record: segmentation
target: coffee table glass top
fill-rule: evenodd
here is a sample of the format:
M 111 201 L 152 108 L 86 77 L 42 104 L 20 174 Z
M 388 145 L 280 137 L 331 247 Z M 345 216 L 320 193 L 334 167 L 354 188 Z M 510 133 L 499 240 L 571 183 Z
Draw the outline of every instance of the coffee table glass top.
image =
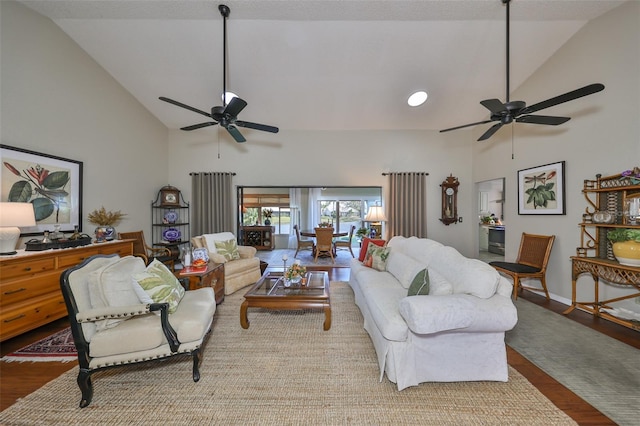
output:
M 262 277 L 261 281 L 247 293 L 247 296 L 322 296 L 325 292 L 325 287 L 327 283 L 326 272 L 314 271 L 306 273 L 307 281 L 305 286 L 299 284 L 293 284 L 289 287 L 285 287 L 285 279 L 282 271 L 269 271 Z

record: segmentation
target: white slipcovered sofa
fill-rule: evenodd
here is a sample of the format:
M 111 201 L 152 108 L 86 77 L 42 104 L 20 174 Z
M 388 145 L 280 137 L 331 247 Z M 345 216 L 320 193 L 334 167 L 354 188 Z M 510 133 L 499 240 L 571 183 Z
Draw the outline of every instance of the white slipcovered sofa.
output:
M 380 369 L 380 381 L 385 372 L 390 381 L 396 383 L 399 390 L 426 382 L 482 381 L 508 381 L 508 371 L 504 333 L 513 328 L 517 321 L 517 311 L 511 300 L 512 285 L 489 265 L 478 260 L 465 258 L 456 250 L 433 240 L 395 236 L 388 242 L 389 251 L 384 272 L 365 266 L 357 258 L 351 261 L 350 284 L 355 294 L 355 302 L 362 312 L 365 330 L 369 333 L 376 351 Z M 417 274 L 427 268 L 429 281 L 429 295 L 407 296 L 408 289 Z
M 223 233 L 205 234 L 191 238 L 192 248 L 207 248 L 209 255 L 209 260 L 218 263 L 224 263 L 224 279 L 225 295 L 229 295 L 245 287 L 258 281 L 261 277 L 260 260 L 256 255 L 257 251 L 255 247 L 237 245 L 238 258 L 230 260 L 216 248 L 216 242 L 221 243 L 232 241 L 236 241 L 235 235 L 230 232 L 221 232 Z

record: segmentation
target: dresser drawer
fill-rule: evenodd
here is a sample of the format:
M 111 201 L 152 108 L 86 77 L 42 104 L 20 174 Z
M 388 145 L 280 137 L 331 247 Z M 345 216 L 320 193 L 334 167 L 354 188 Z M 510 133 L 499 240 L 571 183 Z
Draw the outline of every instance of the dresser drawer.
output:
M 77 251 L 73 250 L 73 251 L 67 254 L 62 254 L 57 256 L 59 269 L 66 269 L 72 266 L 76 265 L 80 263 L 91 256 L 99 254 L 99 248 L 93 248 L 89 249 L 84 249 Z
M 0 285 L 0 305 L 4 308 L 11 304 L 49 293 L 61 294 L 59 279 L 60 274 L 58 270 L 50 272 L 39 274 L 33 277 L 20 278 L 12 280 L 3 281 Z
M 31 276 L 34 274 L 55 269 L 55 263 L 54 258 L 45 258 L 47 259 L 27 260 L 16 262 L 9 262 L 0 266 L 0 275 L 3 281 L 11 278 L 25 276 Z
M 108 244 L 101 247 L 99 252 L 106 255 L 113 254 L 118 254 L 121 258 L 128 255 L 132 255 L 132 243 L 121 244 L 123 243 L 119 243 L 117 244 Z
M 46 297 L 46 296 L 31 300 L 27 303 L 18 304 L 14 308 L 7 310 L 3 310 L 0 314 L 0 332 L 3 341 L 10 338 L 49 322 L 67 315 L 67 311 L 62 296 L 60 295 L 55 297 Z

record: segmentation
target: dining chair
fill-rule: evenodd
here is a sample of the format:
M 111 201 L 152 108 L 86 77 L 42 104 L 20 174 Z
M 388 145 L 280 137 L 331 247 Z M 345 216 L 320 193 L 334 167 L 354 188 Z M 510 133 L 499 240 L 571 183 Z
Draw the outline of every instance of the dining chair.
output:
M 315 253 L 315 242 L 311 239 L 301 239 L 299 230 L 298 225 L 294 225 L 294 229 L 296 234 L 297 242 L 296 252 L 294 256 L 295 257 L 297 257 L 299 251 L 302 250 L 310 250 Z
M 147 265 L 154 259 L 156 259 L 166 265 L 172 270 L 174 270 L 176 256 L 174 256 L 169 248 L 165 247 L 151 247 L 146 244 L 143 231 L 134 231 L 130 232 L 120 232 L 118 237 L 122 240 L 127 239 L 131 239 L 135 240 L 133 243 L 133 255 L 135 256 L 142 257 Z
M 327 227 L 319 227 L 315 228 L 316 240 L 316 247 L 315 254 L 314 263 L 317 263 L 318 256 L 322 254 L 326 255 L 328 254 L 331 258 L 333 263 L 335 263 L 334 254 L 333 235 L 334 229 Z
M 550 299 L 546 284 L 545 276 L 548 262 L 555 237 L 555 235 L 548 236 L 523 233 L 521 239 L 518 256 L 514 263 L 509 262 L 493 261 L 488 263 L 499 272 L 508 275 L 513 278 L 513 293 L 514 301 L 518 296 L 518 292 L 519 288 L 540 291 L 544 291 L 547 300 Z M 542 288 L 525 286 L 520 283 L 522 278 L 535 279 L 540 280 Z
M 355 229 L 355 225 L 352 225 L 349 232 L 348 239 L 336 239 L 334 242 L 334 251 L 337 255 L 337 250 L 349 250 L 353 258 L 356 258 L 352 250 L 352 240 Z

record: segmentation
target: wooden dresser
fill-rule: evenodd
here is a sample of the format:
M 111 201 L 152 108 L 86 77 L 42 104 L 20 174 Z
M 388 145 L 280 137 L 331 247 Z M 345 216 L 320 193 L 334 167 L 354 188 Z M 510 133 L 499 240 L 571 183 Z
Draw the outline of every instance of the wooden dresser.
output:
M 99 254 L 118 254 L 122 256 L 131 255 L 133 251 L 133 240 L 118 240 L 114 241 L 74 248 L 40 251 L 28 251 L 20 250 L 17 255 L 0 258 L 0 342 L 68 315 L 59 284 L 60 275 L 68 268 L 78 264 L 88 257 Z

